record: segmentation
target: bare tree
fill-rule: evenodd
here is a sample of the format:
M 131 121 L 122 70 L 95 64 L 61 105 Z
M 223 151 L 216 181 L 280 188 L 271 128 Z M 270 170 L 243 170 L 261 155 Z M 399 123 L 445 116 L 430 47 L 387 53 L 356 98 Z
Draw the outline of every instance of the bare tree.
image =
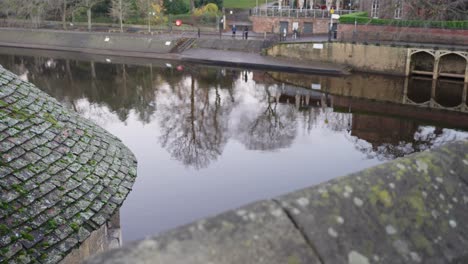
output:
M 408 13 L 407 17 L 411 18 L 415 17 L 419 18 L 423 20 L 437 20 L 441 21 L 448 20 L 461 20 L 468 19 L 468 0 L 406 0 L 404 4 Z
M 12 0 L 3 0 L 1 1 L 0 2 L 0 12 L 7 18 L 7 22 L 10 23 L 11 16 L 17 17 L 19 13 L 20 8 L 22 3 L 20 1 Z
M 98 4 L 104 1 L 105 0 L 78 0 L 78 2 L 73 7 L 72 14 L 77 11 L 82 10 L 86 10 L 87 17 L 88 31 L 91 31 L 92 29 L 92 9 Z
M 132 12 L 132 6 L 130 1 L 126 0 L 112 0 L 111 2 L 111 6 L 109 12 L 110 16 L 119 20 L 120 27 L 120 31 L 123 32 L 123 25 L 124 21 Z
M 52 6 L 50 1 L 48 0 L 33 0 L 25 1 L 27 0 L 23 1 L 18 1 L 19 7 L 19 14 L 25 17 L 27 17 L 31 19 L 32 26 L 37 28 L 42 22 L 43 21 L 46 14 Z
M 151 30 L 151 25 L 152 21 L 157 14 L 156 14 L 158 10 L 155 10 L 155 7 L 162 6 L 162 4 L 160 0 L 137 0 L 135 1 L 139 14 L 141 15 L 147 19 L 148 27 L 148 32 L 152 31 Z

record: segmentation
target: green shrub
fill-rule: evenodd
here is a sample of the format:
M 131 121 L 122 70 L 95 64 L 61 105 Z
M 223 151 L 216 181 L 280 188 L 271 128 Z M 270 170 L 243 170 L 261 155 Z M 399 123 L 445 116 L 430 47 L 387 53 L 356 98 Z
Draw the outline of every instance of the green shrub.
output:
M 187 4 L 182 0 L 164 0 L 163 4 L 165 9 L 165 13 L 168 14 L 184 14 L 188 12 L 189 10 L 189 8 Z
M 401 27 L 415 27 L 434 28 L 457 29 L 468 29 L 468 21 L 433 21 L 413 20 L 381 19 L 371 18 L 367 16 L 367 12 L 358 12 L 350 14 L 341 16 L 339 20 L 341 24 L 352 24 L 356 23 L 358 24 L 381 25 L 385 25 Z

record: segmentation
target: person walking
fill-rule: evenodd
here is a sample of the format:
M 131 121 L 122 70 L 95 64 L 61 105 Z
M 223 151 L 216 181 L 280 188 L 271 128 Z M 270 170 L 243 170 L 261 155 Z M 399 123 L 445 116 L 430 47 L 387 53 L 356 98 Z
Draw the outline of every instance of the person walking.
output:
M 235 38 L 236 34 L 236 29 L 237 31 L 235 23 L 232 27 L 232 37 Z
M 244 39 L 247 40 L 248 38 L 248 28 L 246 25 L 244 28 Z
M 287 31 L 287 29 L 285 28 L 283 28 L 283 41 L 286 41 Z

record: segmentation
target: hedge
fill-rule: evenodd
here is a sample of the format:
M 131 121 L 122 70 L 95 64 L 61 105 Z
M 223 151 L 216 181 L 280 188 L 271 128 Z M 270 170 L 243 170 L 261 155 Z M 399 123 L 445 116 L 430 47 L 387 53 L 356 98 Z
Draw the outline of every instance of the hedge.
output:
M 358 12 L 353 14 L 344 15 L 340 17 L 339 22 L 345 24 L 353 24 L 357 21 L 357 24 L 383 25 L 388 25 L 400 27 L 414 27 L 435 28 L 458 29 L 468 29 L 468 21 L 434 21 L 412 20 L 383 19 L 369 18 L 367 12 Z

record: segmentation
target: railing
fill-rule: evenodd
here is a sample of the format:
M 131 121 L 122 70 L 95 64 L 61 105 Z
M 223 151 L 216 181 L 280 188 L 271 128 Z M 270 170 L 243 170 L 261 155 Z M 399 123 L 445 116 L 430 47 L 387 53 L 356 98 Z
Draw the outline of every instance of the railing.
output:
M 310 18 L 327 18 L 330 16 L 330 12 L 325 9 L 296 9 L 286 8 L 272 7 L 267 8 L 254 8 L 250 10 L 251 16 L 258 16 L 275 17 Z M 356 10 L 335 10 L 333 14 L 343 15 L 353 13 L 358 11 Z

